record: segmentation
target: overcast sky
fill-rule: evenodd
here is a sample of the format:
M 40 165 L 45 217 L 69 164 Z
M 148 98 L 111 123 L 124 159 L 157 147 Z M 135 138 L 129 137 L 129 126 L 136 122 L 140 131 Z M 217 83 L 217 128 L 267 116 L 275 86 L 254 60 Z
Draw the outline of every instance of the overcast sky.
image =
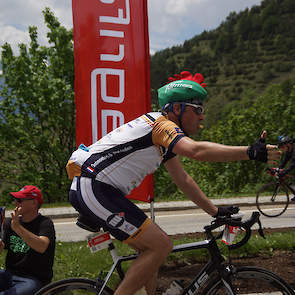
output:
M 150 49 L 151 53 L 169 47 L 180 44 L 205 30 L 210 30 L 215 28 L 233 11 L 238 12 L 254 5 L 259 5 L 262 0 L 148 0 L 149 16 L 149 27 Z M 61 23 L 67 28 L 72 28 L 72 13 L 71 0 L 0 0 L 0 46 L 7 42 L 10 44 L 17 54 L 17 44 L 22 43 L 29 44 L 28 26 L 37 26 L 39 35 L 39 43 L 42 45 L 47 45 L 46 32 L 42 12 L 45 7 L 49 7 Z M 139 0 L 130 0 L 133 1 L 141 1 Z

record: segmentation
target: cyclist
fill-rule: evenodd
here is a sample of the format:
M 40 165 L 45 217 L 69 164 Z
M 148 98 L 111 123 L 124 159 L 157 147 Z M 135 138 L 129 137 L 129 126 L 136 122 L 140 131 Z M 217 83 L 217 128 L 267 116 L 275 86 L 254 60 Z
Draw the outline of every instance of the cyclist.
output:
M 186 71 L 169 79 L 169 83 L 158 90 L 158 97 L 162 112 L 152 112 L 141 116 L 125 124 L 114 130 L 89 147 L 81 146 L 73 153 L 67 164 L 67 170 L 69 177 L 73 179 L 69 195 L 70 201 L 79 213 L 83 222 L 93 226 L 102 226 L 106 229 L 117 239 L 136 249 L 141 253 L 128 270 L 124 279 L 115 291 L 115 295 L 131 295 L 144 286 L 149 295 L 154 294 L 157 272 L 160 266 L 172 249 L 173 245 L 168 235 L 131 201 L 125 197 L 134 188 L 139 185 L 146 175 L 154 172 L 162 162 L 174 182 L 192 201 L 206 212 L 212 216 L 222 216 L 236 212 L 232 207 L 216 207 L 205 195 L 196 183 L 183 168 L 177 155 L 188 157 L 198 161 L 220 162 L 246 160 L 250 159 L 265 162 L 279 158 L 277 147 L 265 144 L 266 131 L 264 131 L 260 139 L 250 146 L 228 146 L 211 142 L 199 141 L 192 140 L 187 136 L 197 134 L 204 119 L 204 108 L 203 103 L 207 95 L 203 76 L 198 73 L 194 75 Z
M 293 140 L 292 138 L 286 135 L 283 135 L 278 137 L 278 147 L 283 151 L 284 155 L 278 167 L 279 169 L 278 176 L 281 177 L 285 176 L 287 174 L 295 169 L 295 152 Z M 295 201 L 295 196 L 291 197 L 291 201 Z M 288 167 L 286 168 L 285 168 L 288 163 L 289 163 Z M 294 175 L 295 177 L 295 172 Z

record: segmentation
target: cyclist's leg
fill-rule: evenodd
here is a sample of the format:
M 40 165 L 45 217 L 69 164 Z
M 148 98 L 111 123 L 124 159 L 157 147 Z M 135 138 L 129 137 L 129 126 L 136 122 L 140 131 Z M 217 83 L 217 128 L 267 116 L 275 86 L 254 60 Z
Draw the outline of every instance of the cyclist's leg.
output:
M 151 276 L 145 284 L 144 287 L 148 294 L 154 294 L 156 290 L 157 285 L 158 271 Z M 129 246 L 130 246 L 139 253 L 143 252 L 142 251 L 134 246 L 129 244 Z M 140 290 L 139 291 L 140 293 Z
M 171 251 L 173 246 L 169 237 L 154 223 L 151 223 L 139 236 L 129 238 L 126 242 L 132 246 L 141 250 L 141 254 L 139 256 L 132 264 L 126 274 L 124 279 L 119 286 L 114 295 L 131 295 L 142 286 L 146 286 L 146 290 L 149 295 L 154 294 L 156 283 L 156 275 L 159 268 Z
M 139 235 L 135 237 L 130 237 L 126 242 L 134 248 L 140 249 L 141 253 L 137 259 L 132 264 L 126 274 L 124 279 L 119 286 L 114 295 L 132 294 L 142 286 L 146 286 L 146 290 L 149 295 L 154 294 L 156 286 L 156 281 L 158 269 L 171 251 L 173 246 L 172 242 L 165 232 L 163 232 L 155 223 L 151 223 L 148 228 Z
M 93 224 L 101 224 L 107 230 L 117 239 L 125 242 L 131 246 L 141 250 L 140 256 L 135 260 L 115 294 L 119 294 L 130 295 L 145 285 L 147 286 L 147 291 L 152 294 L 153 279 L 159 267 L 170 252 L 173 246 L 169 237 L 155 224 L 135 205 L 123 195 L 120 191 L 109 185 L 86 177 L 79 177 L 76 185 L 72 185 L 70 193 L 70 200 L 74 207 Z

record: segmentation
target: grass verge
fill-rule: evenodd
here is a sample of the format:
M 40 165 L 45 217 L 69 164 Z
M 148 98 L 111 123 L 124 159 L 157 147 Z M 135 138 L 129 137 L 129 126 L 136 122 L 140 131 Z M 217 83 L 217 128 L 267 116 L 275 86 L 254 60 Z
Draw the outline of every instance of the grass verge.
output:
M 86 241 L 84 242 L 57 242 L 56 247 L 54 269 L 54 281 L 70 277 L 85 277 L 94 279 L 102 272 L 105 276 L 112 264 L 112 260 L 110 255 L 106 249 L 92 254 L 89 249 Z M 276 250 L 295 251 L 295 230 L 291 229 L 284 232 L 276 232 L 267 234 L 265 239 L 262 238 L 254 231 L 250 240 L 247 244 L 239 249 L 232 251 L 231 257 L 245 257 L 254 256 L 258 254 L 264 254 L 271 255 Z M 202 262 L 207 260 L 207 252 L 202 250 L 197 251 L 190 251 L 173 253 L 167 258 L 167 263 L 172 261 L 183 262 L 199 261 Z M 197 237 L 191 234 L 181 237 L 173 238 L 174 244 L 189 243 L 198 240 L 204 239 L 204 237 Z M 117 241 L 113 241 L 116 247 L 119 255 L 126 255 L 134 252 L 129 247 Z M 223 253 L 226 257 L 228 253 L 227 247 L 221 241 L 219 245 Z M 0 267 L 4 269 L 5 252 L 0 257 Z M 114 274 L 112 284 L 116 283 L 118 278 Z M 127 262 L 124 268 L 128 268 Z

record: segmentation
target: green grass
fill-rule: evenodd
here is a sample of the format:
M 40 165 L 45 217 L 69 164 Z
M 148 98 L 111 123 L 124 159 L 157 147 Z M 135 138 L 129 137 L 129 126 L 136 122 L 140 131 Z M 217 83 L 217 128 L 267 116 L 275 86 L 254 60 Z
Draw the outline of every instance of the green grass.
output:
M 86 241 L 84 242 L 57 242 L 56 247 L 54 269 L 54 281 L 70 277 L 82 277 L 95 278 L 102 272 L 105 276 L 112 264 L 111 256 L 106 249 L 92 254 L 89 249 Z M 295 231 L 291 228 L 290 231 L 282 233 L 278 232 L 267 235 L 266 240 L 255 234 L 253 234 L 249 242 L 240 249 L 232 251 L 231 257 L 245 257 L 254 256 L 258 254 L 262 254 L 272 255 L 275 250 L 295 251 Z M 182 263 L 205 262 L 207 258 L 207 252 L 202 250 L 190 251 L 174 253 L 168 257 L 167 262 L 175 261 Z M 117 241 L 113 241 L 116 247 L 119 255 L 126 255 L 134 252 L 128 246 Z M 186 237 L 180 239 L 174 240 L 174 244 L 187 243 L 195 241 L 197 240 L 191 237 Z M 228 251 L 226 246 L 220 242 L 219 244 L 224 255 L 227 256 Z M 4 264 L 5 255 L 2 254 L 0 258 L 0 267 L 3 268 Z M 117 275 L 114 275 L 111 284 L 112 286 L 117 283 L 118 279 Z M 124 265 L 125 270 L 129 265 Z

